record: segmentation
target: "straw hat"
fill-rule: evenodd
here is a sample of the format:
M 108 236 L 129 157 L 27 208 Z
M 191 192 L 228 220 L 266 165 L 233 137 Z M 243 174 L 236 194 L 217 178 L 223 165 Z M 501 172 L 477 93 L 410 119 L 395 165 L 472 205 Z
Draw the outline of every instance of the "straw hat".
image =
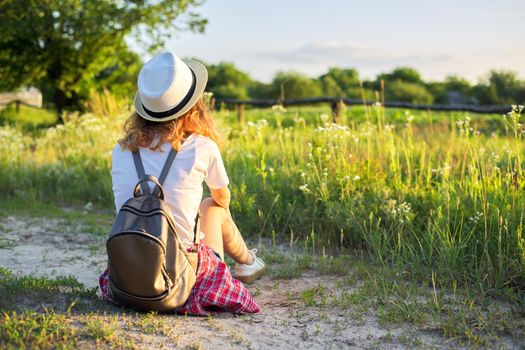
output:
M 148 120 L 158 122 L 165 122 L 180 117 L 190 109 L 199 100 L 203 93 L 207 83 L 208 75 L 207 71 L 204 65 L 196 61 L 188 59 L 181 59 L 171 52 L 163 52 L 155 56 L 144 65 L 141 70 L 138 77 L 138 91 L 135 96 L 134 104 L 136 112 L 142 117 Z

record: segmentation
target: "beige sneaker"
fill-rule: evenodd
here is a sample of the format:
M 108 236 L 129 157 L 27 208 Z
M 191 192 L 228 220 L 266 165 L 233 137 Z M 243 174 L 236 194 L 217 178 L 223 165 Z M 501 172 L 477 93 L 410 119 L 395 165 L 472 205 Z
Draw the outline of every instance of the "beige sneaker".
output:
M 254 248 L 249 251 L 252 256 L 254 261 L 251 265 L 243 264 L 236 263 L 234 268 L 233 277 L 239 280 L 245 284 L 251 284 L 262 276 L 266 273 L 266 267 L 264 261 L 260 258 L 256 256 L 257 251 L 258 250 Z

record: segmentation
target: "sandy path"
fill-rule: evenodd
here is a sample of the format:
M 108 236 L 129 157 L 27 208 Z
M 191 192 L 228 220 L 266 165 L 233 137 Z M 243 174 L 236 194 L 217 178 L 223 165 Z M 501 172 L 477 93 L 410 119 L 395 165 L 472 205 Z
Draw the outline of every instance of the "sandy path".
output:
M 299 297 L 300 293 L 306 289 L 322 284 L 331 292 L 340 293 L 341 289 L 336 287 L 338 277 L 310 274 L 297 279 L 285 280 L 273 280 L 266 276 L 250 287 L 263 311 L 258 314 L 240 317 L 224 314 L 208 318 L 192 318 L 170 315 L 162 316 L 173 329 L 177 329 L 177 339 L 153 334 L 133 334 L 140 348 L 177 347 L 187 346 L 208 349 L 236 347 L 258 349 L 279 348 L 300 349 L 323 348 L 333 349 L 346 348 L 373 348 L 398 349 L 419 347 L 448 348 L 452 345 L 435 332 L 424 332 L 413 330 L 407 325 L 389 328 L 380 325 L 373 310 L 357 311 L 353 308 L 340 309 L 332 306 L 316 307 L 307 307 Z M 32 273 L 39 275 L 72 275 L 88 287 L 97 287 L 99 273 L 105 268 L 105 256 L 104 237 L 82 232 L 82 227 L 73 227 L 62 219 L 23 218 L 8 217 L 0 220 L 0 266 L 25 274 Z M 122 323 L 123 333 L 128 332 Z M 352 287 L 344 287 L 351 291 Z
M 39 275 L 57 276 L 62 275 L 74 275 L 78 281 L 89 287 L 94 287 L 98 285 L 98 274 L 105 268 L 105 253 L 104 238 L 81 232 L 81 227 L 71 227 L 61 219 L 51 219 L 33 218 L 22 220 L 12 217 L 8 217 L 0 221 L 0 241 L 6 248 L 0 250 L 0 266 L 25 274 L 33 273 Z

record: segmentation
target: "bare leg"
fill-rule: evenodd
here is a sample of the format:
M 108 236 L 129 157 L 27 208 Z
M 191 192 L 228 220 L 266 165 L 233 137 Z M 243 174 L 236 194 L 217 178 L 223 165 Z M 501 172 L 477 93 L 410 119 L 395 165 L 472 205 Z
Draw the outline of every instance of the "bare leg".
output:
M 248 249 L 238 229 L 233 220 L 229 211 L 224 208 L 219 206 L 212 198 L 207 198 L 202 201 L 200 206 L 201 214 L 201 229 L 205 234 L 205 243 L 219 253 L 224 258 L 224 251 L 234 260 L 238 263 L 243 264 L 253 264 L 253 258 Z

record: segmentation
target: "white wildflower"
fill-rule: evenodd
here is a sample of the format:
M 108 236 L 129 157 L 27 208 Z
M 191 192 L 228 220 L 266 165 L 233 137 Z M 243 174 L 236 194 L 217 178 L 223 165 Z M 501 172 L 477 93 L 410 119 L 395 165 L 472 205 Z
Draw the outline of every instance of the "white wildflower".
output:
M 283 105 L 279 104 L 272 106 L 271 109 L 276 112 L 285 112 L 286 110 Z
M 299 188 L 299 190 L 305 193 L 311 192 L 310 191 L 309 187 L 308 189 L 308 184 L 303 184 L 305 185 L 301 185 Z
M 475 224 L 479 222 L 483 216 L 483 213 L 479 211 L 475 211 L 477 212 L 474 215 L 474 216 L 468 218 L 468 219 L 471 223 Z
M 261 119 L 257 121 L 257 125 L 263 127 L 268 125 L 268 123 L 266 119 Z

